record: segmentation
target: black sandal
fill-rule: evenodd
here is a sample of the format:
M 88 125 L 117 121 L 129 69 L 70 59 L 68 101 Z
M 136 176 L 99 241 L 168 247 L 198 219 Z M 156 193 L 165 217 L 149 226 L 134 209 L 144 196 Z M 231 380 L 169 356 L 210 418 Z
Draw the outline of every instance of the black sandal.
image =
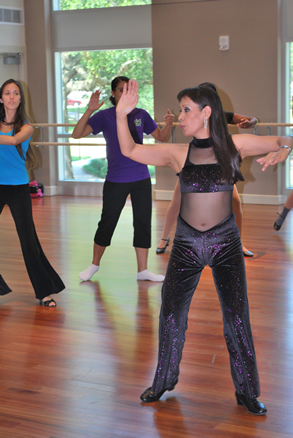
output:
M 279 231 L 283 224 L 285 220 L 285 219 L 281 214 L 277 213 L 279 217 L 280 216 L 283 220 L 284 221 L 280 224 L 282 225 L 278 225 L 276 221 L 275 222 L 273 226 L 273 228 L 277 231 Z
M 43 306 L 55 308 L 57 305 L 57 304 L 54 299 L 49 299 L 51 300 L 45 300 L 47 301 L 40 300 L 40 305 L 45 305 Z M 49 305 L 52 303 L 53 303 L 53 305 Z
M 0 295 L 3 296 L 11 292 L 12 292 L 12 291 L 6 283 L 1 275 L 0 276 Z
M 158 247 L 156 250 L 156 254 L 161 254 L 165 253 L 167 247 L 168 247 L 170 242 L 170 238 L 169 237 L 166 239 L 161 239 L 161 240 L 166 242 L 165 246 L 162 248 Z

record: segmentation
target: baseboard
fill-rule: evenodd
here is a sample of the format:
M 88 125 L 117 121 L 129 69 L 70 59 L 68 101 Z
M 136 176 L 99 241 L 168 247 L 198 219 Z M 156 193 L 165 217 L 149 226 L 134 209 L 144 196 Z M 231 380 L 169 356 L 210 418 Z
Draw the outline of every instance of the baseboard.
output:
M 264 195 L 244 194 L 240 194 L 240 197 L 243 204 L 249 204 L 270 205 L 277 205 L 284 204 L 286 200 L 286 197 L 282 195 Z
M 166 200 L 171 201 L 173 196 L 174 190 L 154 190 L 154 199 L 157 200 Z
M 57 186 L 44 186 L 44 196 L 52 196 L 59 195 L 59 187 Z
M 78 196 L 95 196 L 97 197 L 102 196 L 102 187 L 92 186 L 87 184 L 83 186 L 74 186 L 69 187 L 57 186 L 44 186 L 44 195 L 47 196 L 63 195 Z M 285 195 L 264 195 L 244 194 L 240 194 L 240 197 L 243 204 L 276 205 L 280 205 L 285 203 L 287 198 Z M 174 190 L 153 190 L 153 199 L 158 200 L 171 201 L 173 196 Z

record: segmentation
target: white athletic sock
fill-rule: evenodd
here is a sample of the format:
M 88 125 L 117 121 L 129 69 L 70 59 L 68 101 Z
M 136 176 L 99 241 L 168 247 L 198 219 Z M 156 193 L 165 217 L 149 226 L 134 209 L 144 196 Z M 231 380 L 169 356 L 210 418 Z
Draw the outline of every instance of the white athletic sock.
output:
M 99 270 L 99 266 L 92 264 L 86 269 L 86 270 L 80 273 L 79 272 L 79 277 L 82 281 L 86 281 L 90 280 L 95 273 Z
M 162 275 L 157 275 L 153 273 L 146 269 L 146 270 L 137 273 L 137 280 L 146 280 L 151 281 L 160 282 L 164 281 L 165 277 Z

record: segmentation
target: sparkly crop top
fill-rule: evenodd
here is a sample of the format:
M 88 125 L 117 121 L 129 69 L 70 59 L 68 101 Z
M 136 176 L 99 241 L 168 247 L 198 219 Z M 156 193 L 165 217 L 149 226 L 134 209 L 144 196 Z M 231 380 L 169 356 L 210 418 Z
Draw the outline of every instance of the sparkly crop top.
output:
M 191 226 L 201 231 L 204 231 L 216 225 L 228 217 L 232 212 L 232 197 L 233 185 L 222 180 L 222 173 L 219 164 L 217 163 L 213 148 L 209 139 L 194 139 L 189 146 L 188 152 L 184 166 L 178 175 L 179 176 L 181 195 L 181 202 L 180 215 Z

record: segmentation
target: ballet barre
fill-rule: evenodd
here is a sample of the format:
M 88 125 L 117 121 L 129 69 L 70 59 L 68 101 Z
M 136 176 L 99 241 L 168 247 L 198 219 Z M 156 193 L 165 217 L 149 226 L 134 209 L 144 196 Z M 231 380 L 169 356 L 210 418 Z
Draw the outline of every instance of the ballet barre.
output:
M 32 141 L 30 144 L 37 147 L 42 146 L 91 146 L 105 146 L 105 143 L 87 143 L 78 141 L 76 142 L 62 142 L 44 141 L 44 128 L 76 127 L 76 124 L 68 123 L 32 123 L 33 127 L 41 129 L 41 141 Z M 253 129 L 255 134 L 257 134 L 259 128 L 264 128 L 268 130 L 268 135 L 272 135 L 272 128 L 285 128 L 283 127 L 293 128 L 293 123 L 274 123 L 276 122 L 268 123 L 264 123 L 260 122 L 254 127 L 249 129 Z M 173 122 L 172 132 L 171 136 L 172 138 L 171 142 L 174 142 L 174 129 L 181 124 L 178 122 Z M 63 137 L 67 137 L 68 139 L 72 139 L 71 134 L 67 133 L 61 133 L 57 134 Z M 163 122 L 157 122 L 158 126 L 163 126 L 166 124 Z M 232 125 L 228 124 L 229 128 L 237 128 L 237 125 Z

